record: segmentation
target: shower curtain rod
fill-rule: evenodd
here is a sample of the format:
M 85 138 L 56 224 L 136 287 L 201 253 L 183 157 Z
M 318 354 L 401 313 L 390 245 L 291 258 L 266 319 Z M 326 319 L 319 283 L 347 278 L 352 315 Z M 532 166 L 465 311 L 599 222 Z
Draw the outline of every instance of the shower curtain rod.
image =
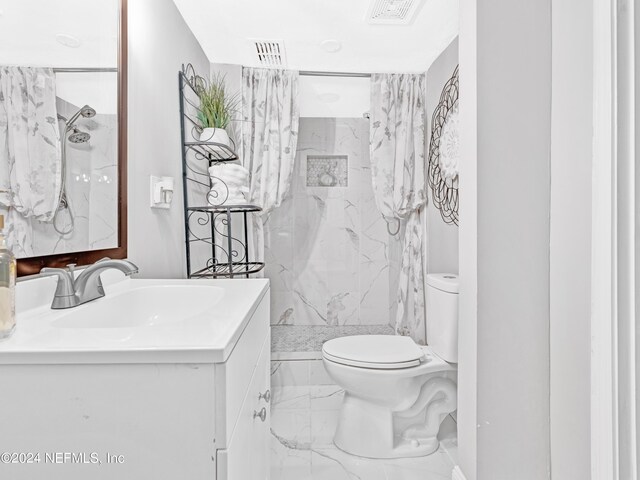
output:
M 102 68 L 98 67 L 94 68 L 68 68 L 65 67 L 61 68 L 53 68 L 54 73 L 114 73 L 118 72 L 118 68 L 107 68 L 109 67 Z
M 314 71 L 300 71 L 298 75 L 305 76 L 315 76 L 338 77 L 343 77 L 366 78 L 370 78 L 372 73 L 365 73 L 343 72 L 336 72 Z

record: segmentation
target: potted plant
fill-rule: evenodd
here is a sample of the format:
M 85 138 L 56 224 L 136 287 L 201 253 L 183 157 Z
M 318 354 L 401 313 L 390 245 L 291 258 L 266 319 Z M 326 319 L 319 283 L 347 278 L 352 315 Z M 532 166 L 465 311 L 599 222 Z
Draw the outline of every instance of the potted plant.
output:
M 238 94 L 229 95 L 226 90 L 225 79 L 225 75 L 216 74 L 207 81 L 200 82 L 197 91 L 200 102 L 200 108 L 197 115 L 202 129 L 200 133 L 200 141 L 205 142 L 218 143 L 226 146 L 230 146 L 230 139 L 226 130 L 236 111 L 240 102 Z

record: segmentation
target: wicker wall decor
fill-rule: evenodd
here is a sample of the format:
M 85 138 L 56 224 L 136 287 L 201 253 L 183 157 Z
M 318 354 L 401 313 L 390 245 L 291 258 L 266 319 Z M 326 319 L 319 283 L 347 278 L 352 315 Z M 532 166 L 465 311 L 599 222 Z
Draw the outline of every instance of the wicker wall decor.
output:
M 438 208 L 445 223 L 458 225 L 458 173 L 459 151 L 458 110 L 459 86 L 459 65 L 451 77 L 444 86 L 439 103 L 434 112 L 432 119 L 432 129 L 429 150 L 428 181 L 431 189 L 434 205 Z

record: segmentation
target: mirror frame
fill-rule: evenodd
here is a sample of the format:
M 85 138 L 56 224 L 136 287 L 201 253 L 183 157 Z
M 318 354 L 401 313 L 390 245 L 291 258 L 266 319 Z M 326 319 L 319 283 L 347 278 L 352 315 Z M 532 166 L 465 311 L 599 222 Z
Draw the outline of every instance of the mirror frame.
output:
M 127 79 L 128 45 L 127 26 L 127 0 L 120 0 L 120 13 L 118 47 L 118 149 L 118 246 L 110 249 L 83 251 L 18 259 L 17 266 L 18 276 L 24 276 L 38 274 L 43 267 L 64 267 L 70 264 L 85 265 L 93 263 L 105 257 L 117 259 L 127 258 Z

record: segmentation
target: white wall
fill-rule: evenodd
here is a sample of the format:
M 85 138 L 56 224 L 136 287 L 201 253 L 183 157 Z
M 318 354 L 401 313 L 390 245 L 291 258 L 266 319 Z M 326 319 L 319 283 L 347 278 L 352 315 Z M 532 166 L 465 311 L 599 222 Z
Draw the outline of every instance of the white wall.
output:
M 64 0 L 56 2 L 49 0 L 0 0 L 0 43 L 3 47 L 0 51 L 0 65 L 11 65 L 53 67 L 117 67 L 118 51 L 119 0 L 105 0 L 97 2 L 88 2 L 84 0 Z M 56 34 L 64 34 L 74 36 L 81 43 L 76 47 L 67 47 L 56 40 Z
M 365 20 L 371 0 L 320 0 L 314 1 L 284 0 L 272 1 L 238 0 L 227 1 L 175 0 L 209 57 L 216 62 L 260 66 L 253 39 L 270 39 L 283 41 L 287 65 L 290 69 L 359 72 L 415 72 L 424 71 L 457 34 L 458 0 L 431 0 L 423 2 L 420 12 L 409 26 L 393 25 L 373 25 Z M 326 39 L 337 39 L 343 47 L 337 52 L 329 53 L 321 45 Z
M 478 375 L 477 354 L 478 276 L 477 261 L 478 251 L 477 232 L 478 224 L 477 209 L 478 187 L 477 181 L 478 161 L 478 132 L 477 37 L 477 0 L 460 0 L 460 23 L 459 46 L 460 78 L 460 153 L 461 157 L 459 190 L 460 194 L 459 263 L 460 292 L 459 297 L 459 352 L 458 375 L 458 425 L 459 465 L 468 480 L 477 480 L 477 379 Z
M 427 233 L 427 268 L 429 273 L 458 273 L 458 227 L 444 222 L 438 209 L 434 206 L 431 191 L 429 191 L 429 199 L 426 213 L 427 219 L 426 225 Z M 434 62 L 427 72 L 426 81 L 427 133 L 426 137 L 427 145 L 427 161 L 428 159 L 428 148 L 431 137 L 432 121 L 433 113 L 437 106 L 444 86 L 451 77 L 458 63 L 458 42 L 456 38 Z
M 182 18 L 172 0 L 137 0 L 129 3 L 129 116 L 128 141 L 129 181 L 129 220 L 128 225 L 129 247 L 129 258 L 139 266 L 142 277 L 153 278 L 181 277 L 185 275 L 184 221 L 182 207 L 182 179 L 178 81 L 178 73 L 183 63 L 192 63 L 199 72 L 208 72 L 210 64 L 200 46 Z M 170 210 L 152 210 L 149 206 L 149 175 L 174 176 L 176 188 L 173 205 Z
M 551 449 L 553 478 L 563 480 L 588 480 L 590 476 L 590 375 L 591 231 L 591 182 L 593 123 L 592 105 L 593 85 L 593 2 L 582 0 L 554 0 L 553 5 L 553 84 L 551 162 L 551 228 L 550 305 L 551 403 Z
M 299 79 L 299 103 L 300 117 L 345 118 L 362 118 L 363 114 L 370 110 L 370 79 L 353 77 L 319 77 L 302 75 Z M 241 92 L 242 84 L 242 65 L 224 64 L 213 63 L 211 67 L 211 74 L 220 73 L 226 75 L 226 84 L 231 92 Z
M 63 99 L 68 102 L 79 107 L 85 105 L 89 105 L 95 109 L 98 114 L 117 114 L 118 108 L 118 76 L 117 72 L 109 72 L 105 73 L 89 72 L 76 73 L 58 72 L 56 75 L 56 96 Z
M 370 111 L 370 79 L 355 77 L 327 77 L 307 76 L 301 75 L 299 84 L 300 112 L 300 117 L 349 118 L 362 118 L 363 114 Z
M 509 2 L 483 2 L 463 0 L 461 4 L 461 97 L 463 166 L 461 191 L 462 199 L 460 239 L 461 257 L 461 331 L 459 441 L 461 467 L 469 480 L 541 480 L 549 477 L 549 238 L 551 75 L 551 1 L 513 0 Z

